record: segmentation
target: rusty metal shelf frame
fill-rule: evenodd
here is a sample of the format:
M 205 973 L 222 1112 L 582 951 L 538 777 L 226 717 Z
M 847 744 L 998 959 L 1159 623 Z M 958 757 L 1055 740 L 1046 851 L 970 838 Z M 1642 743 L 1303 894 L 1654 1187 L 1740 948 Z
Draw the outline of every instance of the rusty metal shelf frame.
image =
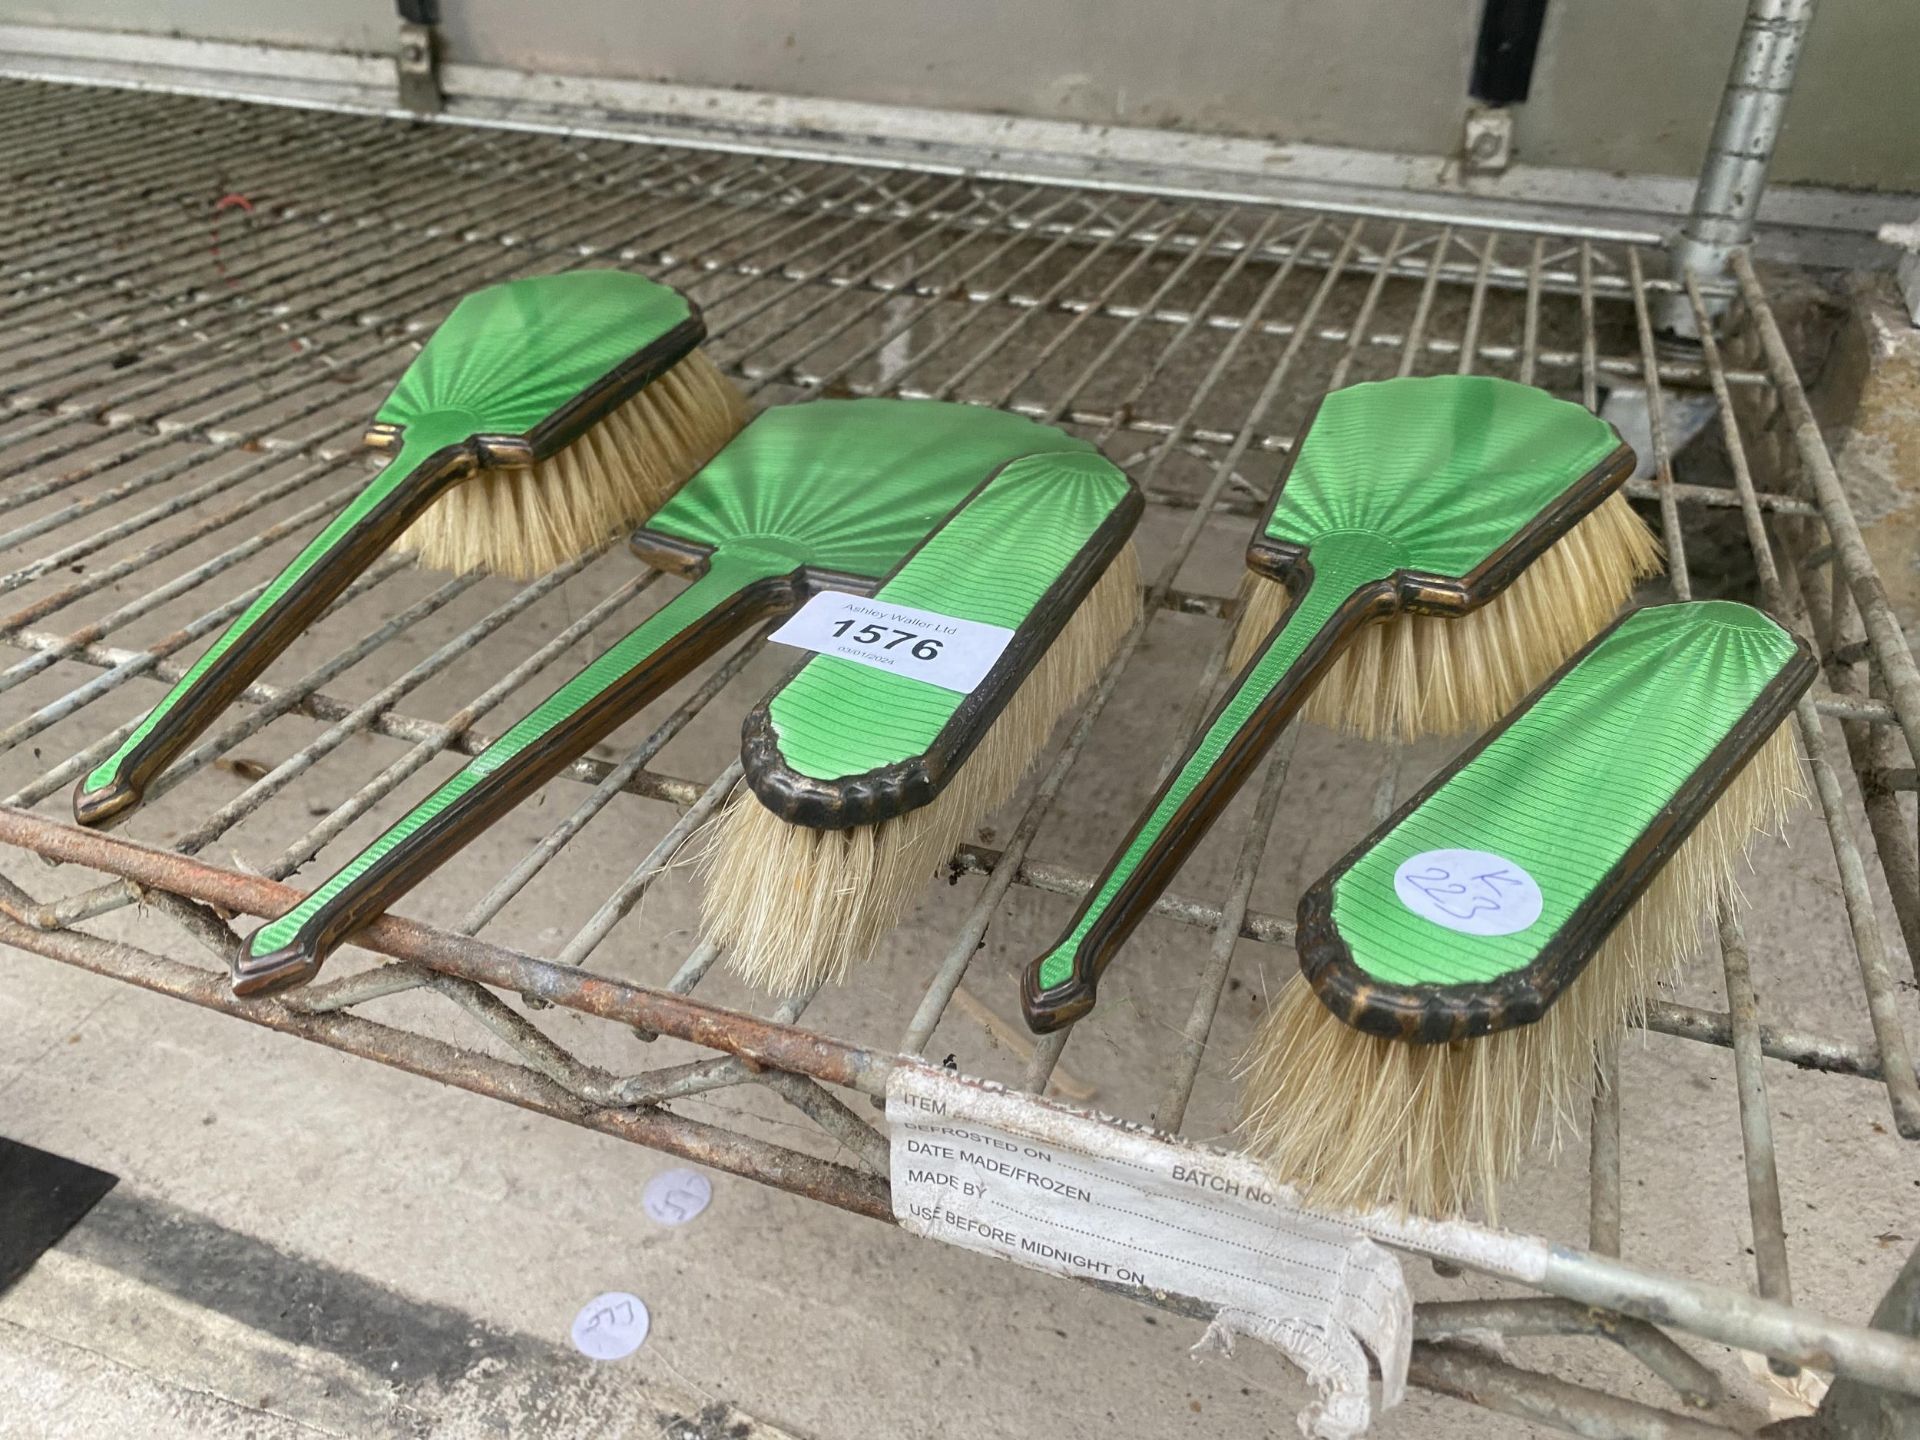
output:
M 628 609 L 659 577 L 616 566 L 599 602 L 442 721 L 406 712 L 407 697 L 594 561 L 530 583 L 364 700 L 349 703 L 326 687 L 479 582 L 451 577 L 295 680 L 264 681 L 154 788 L 163 794 L 289 714 L 321 732 L 161 849 L 75 829 L 59 813 L 67 786 L 126 732 L 97 733 L 0 803 L 0 842 L 99 873 L 103 883 L 51 902 L 0 875 L 1 942 L 886 1220 L 885 1137 L 835 1090 L 877 1097 L 893 1064 L 922 1051 L 956 995 L 982 934 L 1014 884 L 1079 896 L 1093 878 L 1034 852 L 1050 808 L 1147 630 L 1167 609 L 1220 618 L 1221 599 L 1175 585 L 1209 519 L 1260 503 L 1241 463 L 1285 448 L 1287 403 L 1364 374 L 1491 369 L 1597 403 L 1603 384 L 1643 385 L 1655 420 L 1674 386 L 1712 391 L 1735 484 L 1727 489 L 1678 484 L 1663 446 L 1635 494 L 1657 506 L 1676 596 L 1691 594 L 1685 517 L 1720 508 L 1740 517 L 1769 606 L 1820 643 L 1826 678 L 1797 714 L 1850 923 L 1874 1043 L 1815 1036 L 1758 1013 L 1737 916 L 1718 917 L 1729 1010 L 1656 1004 L 1653 1029 L 1733 1051 L 1759 1298 L 1619 1265 L 1619 1093 L 1605 1090 L 1593 1117 L 1588 1248 L 1558 1247 L 1548 1297 L 1420 1308 L 1416 1381 L 1590 1435 L 1732 1434 L 1724 1427 L 1468 1354 L 1447 1343 L 1470 1330 L 1607 1337 L 1696 1408 L 1719 1400 L 1717 1379 L 1649 1321 L 1918 1390 L 1920 1345 L 1793 1310 L 1762 1056 L 1880 1085 L 1901 1135 L 1920 1138 L 1920 1088 L 1894 996 L 1893 952 L 1920 958 L 1920 877 L 1901 803 L 1920 744 L 1920 677 L 1872 568 L 1759 279 L 1740 255 L 1730 285 L 1672 281 L 1664 255 L 1562 237 L 1131 193 L 473 129 L 16 82 L 0 84 L 11 184 L 0 207 L 0 595 L 39 588 L 1 620 L 0 697 L 58 665 L 92 676 L 23 716 L 0 700 L 0 754 L 46 736 L 103 696 L 177 679 L 202 641 L 258 593 L 233 594 L 144 648 L 115 642 L 142 618 L 316 524 L 358 485 L 357 428 L 420 337 L 465 289 L 536 268 L 630 262 L 695 294 L 710 317 L 715 354 L 763 400 L 821 393 L 926 395 L 1008 407 L 1077 429 L 1105 445 L 1181 526 L 1148 590 L 1149 614 L 1080 715 L 1000 847 L 964 846 L 952 871 L 985 878 L 963 926 L 899 1037 L 856 1046 L 804 1029 L 807 996 L 755 1017 L 695 997 L 718 954 L 699 944 L 660 990 L 599 977 L 585 967 L 739 775 L 666 775 L 649 764 L 746 667 L 765 635 L 744 642 L 623 759 L 576 761 L 579 803 L 448 930 L 389 916 L 363 938 L 393 962 L 274 1000 L 236 1001 L 224 984 L 237 915 L 275 915 L 295 898 L 283 879 L 437 756 L 483 748 L 486 716 L 575 642 Z M 622 791 L 671 802 L 682 815 L 550 961 L 503 949 L 479 932 Z M 1291 920 L 1251 908 L 1253 885 L 1289 770 L 1291 737 L 1269 759 L 1224 895 L 1168 894 L 1157 912 L 1194 929 L 1199 986 L 1154 1121 L 1178 1133 L 1238 940 L 1290 944 Z M 405 754 L 251 875 L 197 857 L 354 735 L 404 741 Z M 702 1046 L 713 1058 L 617 1074 L 578 1059 L 496 991 Z M 743 1084 L 765 1085 L 803 1115 L 845 1161 L 675 1113 L 673 1102 Z M 357 1005 L 415 987 L 433 990 L 514 1058 L 364 1018 Z M 197 962 L 87 933 L 87 920 L 145 905 L 197 946 Z M 1650 304 L 1733 311 L 1695 352 L 1669 354 L 1655 336 Z M 228 171 L 256 190 L 246 242 L 223 260 L 208 224 Z M 1749 450 L 1776 415 L 1798 457 L 1796 484 L 1763 490 Z M 70 630 L 58 614 L 129 579 L 145 592 Z M 335 609 L 356 615 L 403 566 L 388 561 L 361 579 Z M 1037 1046 L 1025 1083 L 1043 1091 L 1072 1032 Z M 1229 375 L 1253 363 L 1258 394 L 1223 416 Z M 1435 333 L 1436 298 L 1466 296 L 1458 334 Z M 1400 760 L 1386 751 L 1375 809 L 1392 807 Z M 1871 842 L 1855 834 L 1844 772 L 1863 795 Z M 1889 936 L 1868 883 L 1878 869 L 1897 913 Z M 1543 329 L 1577 321 L 1577 343 L 1545 345 Z M 168 562 L 202 541 L 225 546 L 198 563 Z M 1413 308 L 1383 325 L 1390 284 Z M 1221 624 L 1205 685 L 1225 659 Z

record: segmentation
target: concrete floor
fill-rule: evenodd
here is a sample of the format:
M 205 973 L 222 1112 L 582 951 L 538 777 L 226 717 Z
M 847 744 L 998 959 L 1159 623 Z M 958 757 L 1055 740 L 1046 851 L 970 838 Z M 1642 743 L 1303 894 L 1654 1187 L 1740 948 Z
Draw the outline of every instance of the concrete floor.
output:
M 675 1160 L 187 1006 L 24 953 L 0 950 L 0 1132 L 114 1172 L 120 1187 L 0 1303 L 1 1436 L 602 1436 L 1248 1437 L 1291 1433 L 1303 1386 L 1278 1356 L 1248 1342 L 1230 1359 L 1189 1356 L 1202 1327 L 1072 1283 L 1013 1269 L 719 1173 L 710 1210 L 678 1230 L 645 1219 L 639 1192 Z M 1876 1084 L 1767 1064 L 1796 1302 L 1828 1315 L 1863 1321 L 1915 1243 L 1920 1154 L 1897 1138 Z M 1736 1099 L 1727 1052 L 1655 1034 L 1629 1043 L 1623 1063 L 1624 1253 L 1635 1263 L 1744 1289 L 1754 1278 Z M 1815 813 L 1755 849 L 1748 931 L 1762 1013 L 1770 1023 L 1858 1044 L 1871 1038 L 1830 845 Z M 1036 856 L 1084 869 L 1100 864 L 1142 798 L 1151 762 L 1183 732 L 1219 620 L 1163 614 L 1039 836 Z M 1160 919 L 1145 925 L 1066 1052 L 1064 1071 L 1105 1110 L 1145 1119 L 1164 1088 L 1195 983 L 1198 931 Z M 1253 903 L 1278 914 L 1365 830 L 1386 752 L 1312 731 L 1302 737 Z M 554 955 L 677 815 L 668 805 L 624 794 L 484 932 L 500 943 Z M 929 1050 L 973 1073 L 1013 1081 L 1023 1067 L 1014 977 L 1073 907 L 1066 898 L 1017 887 L 998 913 L 966 984 L 1000 1023 L 950 1009 Z M 876 1048 L 893 1047 L 982 881 L 929 885 L 882 958 L 852 985 L 822 994 L 806 1023 Z M 631 561 L 610 553 L 405 699 L 406 714 L 444 718 L 631 575 Z M 213 864 L 260 868 L 407 746 L 364 734 L 350 740 L 205 852 Z M 1242 941 L 1184 1130 L 1197 1139 L 1226 1137 L 1234 1115 L 1234 1063 L 1292 953 Z M 401 908 L 448 927 L 585 793 L 559 780 L 475 842 Z M 158 844 L 228 800 L 323 728 L 287 715 L 134 817 L 127 833 Z M 682 866 L 664 877 L 591 959 L 604 972 L 657 985 L 694 942 L 698 885 Z M 1504 1224 L 1577 1244 L 1587 1236 L 1586 1146 L 1576 1136 L 1557 1158 L 1545 1154 L 1501 1199 Z M 400 358 L 337 372 L 339 405 L 279 428 L 270 412 L 227 417 L 213 438 L 257 425 L 297 453 L 202 507 L 244 500 L 313 457 L 314 436 L 369 412 Z M 653 764 L 672 776 L 711 777 L 737 748 L 737 718 L 785 665 L 764 653 Z M 361 700 L 513 593 L 483 581 L 327 687 Z M 1666 1406 L 1672 1394 L 1603 1341 L 1509 1340 L 1511 1362 Z M 137 680 L 0 758 L 3 795 L 151 703 L 158 689 Z M 568 1326 L 582 1303 L 605 1290 L 631 1290 L 652 1308 L 653 1334 L 629 1360 L 595 1366 L 568 1348 Z M 314 628 L 269 674 L 289 681 L 441 583 L 410 572 Z M 1374 1432 L 1391 1440 L 1534 1436 L 1533 1425 L 1416 1390 Z M 749 1086 L 677 1105 L 684 1114 L 846 1161 L 763 1088 Z M 623 1073 L 693 1053 L 551 1009 L 530 1017 L 581 1057 Z M 453 768 L 443 756 L 352 825 L 295 878 L 313 884 Z M 1196 423 L 1235 428 L 1286 342 L 1276 334 L 1251 343 Z M 1179 583 L 1219 596 L 1238 578 L 1246 518 L 1211 521 Z M 436 996 L 378 1000 L 367 1015 L 502 1054 L 487 1035 Z M 494 734 L 661 598 L 652 591 L 485 718 Z M 1740 1355 L 1687 1339 L 1730 1390 L 1722 1421 L 1757 1426 L 1771 1398 Z M 1246 795 L 1180 877 L 1183 893 L 1216 898 L 1231 874 Z M 159 913 L 124 909 L 87 929 L 189 959 L 205 958 Z M 1735 551 L 1706 541 L 1724 512 L 1688 512 L 1698 593 L 1743 584 Z M 1163 373 L 1140 413 L 1175 414 L 1223 342 L 1211 332 Z M 99 673 L 62 661 L 0 698 L 9 722 Z M 148 646 L 208 608 L 210 594 L 190 591 L 112 636 L 118 646 Z M 0 869 L 44 899 L 94 881 L 9 852 Z M 1315 342 L 1269 423 L 1284 434 L 1336 353 Z M 1149 574 L 1166 557 L 1190 511 L 1153 505 L 1139 535 Z M 146 590 L 138 573 L 46 622 L 66 633 Z M 1111 404 L 1164 336 L 1142 333 L 1085 400 Z M 1420 1298 L 1496 1295 L 1504 1287 L 1408 1264 Z M 272 573 L 298 546 L 291 538 L 218 580 L 223 594 Z M 686 694 L 692 680 L 619 732 L 600 753 L 621 756 Z M 1161 489 L 1192 494 L 1211 462 L 1182 453 L 1158 476 Z M 1724 1008 L 1715 965 L 1691 968 L 1675 998 Z M 278 500 L 255 527 L 354 480 L 342 470 Z M 258 444 L 184 467 L 172 491 L 257 457 Z M 1433 334 L 1462 333 L 1466 297 L 1448 289 L 1431 310 Z M 152 501 L 144 495 L 36 542 L 36 554 Z M 235 543 L 232 527 L 167 559 L 173 575 Z M 1494 293 L 1484 333 L 1518 334 L 1515 296 Z M 721 1004 L 765 1004 L 719 973 L 699 993 Z M 1432 744 L 1404 757 L 1402 794 L 1446 754 Z M 1397 279 L 1380 306 L 1405 324 L 1421 287 Z M 141 454 L 142 470 L 187 457 L 199 431 Z M 339 350 L 367 344 L 351 317 L 314 330 Z M 1568 305 L 1545 311 L 1543 343 L 1567 350 Z M 1270 480 L 1275 457 L 1257 452 L 1242 467 L 1255 494 Z M 8 599 L 28 605 L 73 578 L 58 571 Z M 994 363 L 1011 374 L 1042 340 L 1034 332 Z M 1615 304 L 1602 350 L 1632 352 Z M 102 353 L 98 394 L 112 395 L 121 360 Z M 1909 1033 L 1920 1033 L 1912 985 L 1897 997 Z M 1147 441 L 1124 433 L 1108 448 L 1124 463 Z M 989 395 L 1001 376 L 990 368 L 965 393 Z M 753 333 L 730 335 L 728 358 L 750 351 Z M 1355 279 L 1327 313 L 1359 303 Z M 371 963 L 347 950 L 332 974 Z M 67 493 L 20 517 L 57 514 Z M 252 336 L 244 316 L 221 344 Z

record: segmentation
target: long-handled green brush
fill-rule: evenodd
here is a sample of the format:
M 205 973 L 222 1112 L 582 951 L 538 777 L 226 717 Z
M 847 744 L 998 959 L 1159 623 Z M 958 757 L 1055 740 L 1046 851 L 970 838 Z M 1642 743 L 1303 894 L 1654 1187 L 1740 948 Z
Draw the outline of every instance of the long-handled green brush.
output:
M 691 577 L 690 584 L 521 720 L 292 910 L 256 931 L 233 968 L 236 992 L 251 993 L 306 979 L 341 940 L 378 915 L 493 822 L 723 645 L 768 616 L 791 612 L 819 588 L 868 594 L 963 501 L 1010 461 L 1051 452 L 1091 453 L 1088 444 L 1024 418 L 979 407 L 923 401 L 857 400 L 783 407 L 761 414 L 679 490 L 631 539 L 640 558 Z
M 1230 690 L 1087 896 L 1061 942 L 1031 964 L 1022 982 L 1023 1009 L 1035 1030 L 1057 1029 L 1091 1010 L 1099 976 L 1308 694 L 1377 620 L 1404 630 L 1381 650 L 1391 661 L 1343 692 L 1343 719 L 1363 730 L 1428 729 L 1511 704 L 1614 614 L 1657 555 L 1651 538 L 1615 494 L 1634 466 L 1632 452 L 1603 420 L 1534 388 L 1485 377 L 1435 377 L 1360 384 L 1322 398 L 1289 457 L 1270 510 L 1248 550 L 1249 566 L 1292 585 L 1292 601 L 1272 626 L 1249 614 L 1249 631 L 1259 634 Z M 1523 583 L 1530 566 L 1545 564 L 1553 585 Z
M 1622 618 L 1315 884 L 1300 901 L 1298 935 L 1302 974 L 1290 980 L 1263 1023 L 1244 1068 L 1243 1133 L 1249 1149 L 1321 1203 L 1447 1214 L 1493 1198 L 1545 1124 L 1571 1113 L 1593 1079 L 1598 1044 L 1640 1019 L 1656 988 L 1699 947 L 1702 920 L 1733 892 L 1733 870 L 1755 832 L 1777 827 L 1801 783 L 1788 715 L 1817 670 L 1808 649 L 1760 612 L 1729 601 L 1650 606 Z
M 1128 538 L 1143 507 L 1139 492 L 1117 467 L 1096 453 L 1064 451 L 1012 461 L 913 553 L 872 596 L 826 630 L 827 645 L 749 714 L 745 729 L 746 782 L 729 803 L 705 857 L 705 927 L 743 978 L 779 994 L 805 993 L 867 959 L 938 866 L 1016 786 L 1060 718 L 1099 676 L 1140 613 L 1138 564 Z M 983 625 L 1003 648 L 979 681 L 941 676 L 942 647 L 971 644 Z
M 646 516 L 746 423 L 745 402 L 698 348 L 706 329 L 694 304 L 665 285 L 614 270 L 589 270 L 510 281 L 463 298 L 417 355 L 377 413 L 366 441 L 392 455 L 387 465 L 232 623 L 115 751 L 79 782 L 73 794 L 74 815 L 81 824 L 99 824 L 137 805 L 146 784 L 387 548 L 416 552 L 427 566 L 457 571 L 486 568 L 521 577 L 545 572 L 592 549 Z
M 1485 602 L 1463 613 L 1450 597 L 1415 595 L 1386 623 L 1365 626 L 1315 680 L 1300 713 L 1311 722 L 1372 737 L 1401 738 L 1482 731 L 1618 613 L 1638 580 L 1658 571 L 1659 544 L 1622 495 L 1614 490 L 1520 568 Z M 1355 386 L 1338 393 L 1336 417 L 1322 411 L 1308 423 L 1326 443 L 1325 451 L 1303 457 L 1303 463 L 1339 467 L 1369 486 L 1361 502 L 1370 522 L 1399 500 L 1389 476 L 1412 476 L 1422 489 L 1409 495 L 1434 523 L 1471 528 L 1494 519 L 1506 472 L 1621 445 L 1609 426 L 1584 410 L 1533 388 L 1488 377 L 1431 377 Z M 1251 548 L 1229 661 L 1236 669 L 1249 662 L 1288 614 L 1301 578 L 1292 539 L 1270 526 Z M 1484 480 L 1489 508 L 1476 513 L 1474 489 Z

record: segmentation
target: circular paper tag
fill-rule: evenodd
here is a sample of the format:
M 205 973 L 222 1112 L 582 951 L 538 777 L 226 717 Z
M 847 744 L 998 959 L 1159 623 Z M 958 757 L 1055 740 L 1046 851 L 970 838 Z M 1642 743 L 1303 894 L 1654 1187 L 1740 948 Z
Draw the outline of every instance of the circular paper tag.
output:
M 608 1292 L 598 1296 L 581 1309 L 572 1323 L 571 1337 L 576 1348 L 592 1359 L 607 1361 L 622 1359 L 636 1351 L 647 1337 L 651 1320 L 646 1306 L 638 1297 L 626 1292 Z
M 1467 849 L 1442 849 L 1423 852 L 1404 861 L 1395 872 L 1395 890 L 1402 903 L 1415 914 L 1451 930 L 1477 936 L 1501 936 L 1524 930 L 1538 919 L 1544 906 L 1541 891 L 1531 875 L 1516 863 L 1489 852 Z
M 712 1192 L 710 1180 L 701 1173 L 685 1169 L 673 1169 L 654 1176 L 644 1188 L 642 1198 L 643 1209 L 652 1220 L 664 1225 L 675 1226 L 687 1223 L 703 1212 L 710 1202 Z

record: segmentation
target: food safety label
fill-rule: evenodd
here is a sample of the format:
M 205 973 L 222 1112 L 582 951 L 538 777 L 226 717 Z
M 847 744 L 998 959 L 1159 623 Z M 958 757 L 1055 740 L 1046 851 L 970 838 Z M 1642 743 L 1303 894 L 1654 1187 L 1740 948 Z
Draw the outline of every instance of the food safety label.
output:
M 823 591 L 814 595 L 770 637 L 772 641 L 911 677 L 948 690 L 968 695 L 980 684 L 1013 637 L 1014 630 L 837 591 Z
M 892 1195 L 896 1218 L 908 1230 L 1054 1273 L 1184 1296 L 1218 1307 L 1202 1346 L 1230 1347 L 1236 1333 L 1275 1343 L 1308 1373 L 1320 1396 L 1300 1417 L 1302 1433 L 1339 1440 L 1362 1433 L 1370 1420 L 1367 1350 L 1380 1365 L 1382 1408 L 1396 1404 L 1403 1392 L 1411 1335 L 1411 1298 L 1397 1258 L 1363 1234 L 1301 1209 L 1245 1157 L 1219 1154 L 927 1067 L 901 1064 L 888 1081 Z

